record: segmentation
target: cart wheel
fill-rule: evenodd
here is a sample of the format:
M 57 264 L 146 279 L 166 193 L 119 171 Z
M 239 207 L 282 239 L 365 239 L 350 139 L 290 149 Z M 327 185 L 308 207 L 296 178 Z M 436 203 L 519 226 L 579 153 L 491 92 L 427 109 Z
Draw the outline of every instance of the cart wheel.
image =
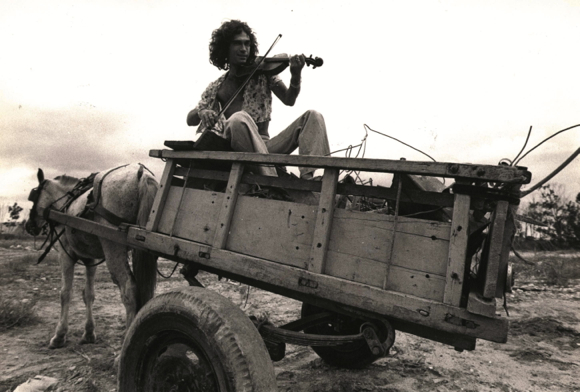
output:
M 367 366 L 381 357 L 373 354 L 365 341 L 333 346 L 312 346 L 311 348 L 327 363 L 334 366 L 345 368 L 362 368 Z M 333 321 L 326 323 L 313 326 L 305 329 L 305 333 L 325 335 L 351 335 L 361 333 L 360 327 L 366 321 L 336 314 Z M 395 335 L 392 326 L 386 322 L 375 323 L 378 328 L 377 334 L 387 353 L 394 342 Z M 321 308 L 303 302 L 301 313 L 302 317 L 304 317 L 327 311 Z
M 135 391 L 214 391 L 218 392 L 261 391 L 268 392 L 277 390 L 273 366 L 262 338 L 250 319 L 237 307 L 227 299 L 209 290 L 197 287 L 188 287 L 178 291 L 170 292 L 154 298 L 142 308 L 127 332 L 120 357 L 118 383 L 120 392 Z

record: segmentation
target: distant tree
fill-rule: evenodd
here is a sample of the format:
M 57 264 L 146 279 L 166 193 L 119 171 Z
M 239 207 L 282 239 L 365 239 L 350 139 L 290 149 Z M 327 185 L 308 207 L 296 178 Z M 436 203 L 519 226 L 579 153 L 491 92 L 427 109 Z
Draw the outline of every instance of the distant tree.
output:
M 580 194 L 577 196 L 575 201 L 571 201 L 564 196 L 565 192 L 565 186 L 558 184 L 549 184 L 540 188 L 540 197 L 538 201 L 534 199 L 529 205 L 526 211 L 528 217 L 542 222 L 548 226 L 535 229 L 545 238 L 551 241 L 556 245 L 562 247 L 572 246 L 575 247 L 580 247 Z
M 572 246 L 576 248 L 580 248 L 580 193 L 577 193 L 575 201 L 571 201 L 566 204 L 565 211 L 565 225 L 567 229 L 565 232 L 566 237 L 565 238 L 568 243 Z
M 11 221 L 12 220 L 18 220 L 20 217 L 20 212 L 24 211 L 23 210 L 23 208 L 17 205 L 16 201 L 13 206 L 10 206 L 8 207 Z

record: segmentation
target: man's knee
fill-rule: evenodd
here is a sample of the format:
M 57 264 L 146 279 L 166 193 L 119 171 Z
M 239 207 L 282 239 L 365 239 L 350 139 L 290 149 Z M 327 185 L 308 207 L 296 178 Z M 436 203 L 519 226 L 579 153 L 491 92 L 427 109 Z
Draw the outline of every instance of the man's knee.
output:
M 240 111 L 233 114 L 228 118 L 227 122 L 231 124 L 236 124 L 253 122 L 253 121 L 252 117 L 246 112 L 244 111 Z
M 323 120 L 323 115 L 319 112 L 315 110 L 308 110 L 303 114 L 306 116 L 310 118 L 315 119 Z

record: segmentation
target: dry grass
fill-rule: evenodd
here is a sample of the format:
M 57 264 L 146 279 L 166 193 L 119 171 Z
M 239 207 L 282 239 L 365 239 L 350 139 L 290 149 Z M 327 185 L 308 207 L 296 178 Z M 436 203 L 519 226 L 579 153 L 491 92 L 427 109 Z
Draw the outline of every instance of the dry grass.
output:
M 527 264 L 516 258 L 510 260 L 514 266 L 514 271 L 516 275 L 516 281 L 529 280 L 538 280 L 549 286 L 556 286 L 567 287 L 571 282 L 571 280 L 580 279 L 580 257 L 562 257 L 557 255 L 537 253 L 539 254 L 528 259 L 534 264 Z
M 30 325 L 36 323 L 38 319 L 34 308 L 36 301 L 29 299 L 23 299 L 19 300 L 7 298 L 9 299 L 2 298 L 0 301 L 0 330 L 7 330 L 17 326 L 21 326 Z

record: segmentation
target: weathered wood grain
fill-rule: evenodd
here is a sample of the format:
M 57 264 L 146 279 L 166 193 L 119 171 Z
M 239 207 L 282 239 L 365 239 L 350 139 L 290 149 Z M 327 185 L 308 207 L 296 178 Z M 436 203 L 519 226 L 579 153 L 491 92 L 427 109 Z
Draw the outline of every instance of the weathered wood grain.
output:
M 173 173 L 175 169 L 175 162 L 171 159 L 167 159 L 163 173 L 159 185 L 159 189 L 156 195 L 150 214 L 146 228 L 151 231 L 156 231 L 160 219 L 162 214 L 162 209 L 164 208 L 166 199 L 169 191 L 171 180 Z
M 337 183 L 339 174 L 339 170 L 334 168 L 328 168 L 324 170 L 322 189 L 317 214 L 309 260 L 309 264 L 308 269 L 313 272 L 320 273 L 324 272 L 328 247 L 331 233 L 335 207 L 335 202 Z
M 293 292 L 300 296 L 309 295 L 387 317 L 391 317 L 448 332 L 499 342 L 507 341 L 508 320 L 503 318 L 490 318 L 472 314 L 463 309 L 438 302 L 396 292 L 382 289 L 325 275 L 317 274 L 306 270 L 224 250 L 212 249 L 208 258 L 199 256 L 200 249 L 205 249 L 206 245 L 154 233 L 135 227 L 130 227 L 128 238 L 129 243 L 135 242 L 151 250 L 170 255 L 178 247 L 180 259 L 195 261 L 198 266 L 218 271 L 226 271 L 230 274 L 250 278 L 259 287 L 266 284 L 274 292 L 276 287 L 284 288 L 285 295 L 292 296 Z M 306 285 L 300 282 L 311 282 Z
M 449 246 L 449 251 L 446 275 L 445 293 L 443 302 L 450 305 L 459 306 L 461 299 L 466 259 L 467 245 L 469 229 L 470 196 L 461 194 L 456 194 L 451 227 L 451 234 Z
M 238 191 L 243 171 L 243 164 L 236 162 L 232 166 L 228 183 L 223 199 L 216 227 L 215 237 L 213 242 L 213 246 L 224 250 L 227 240 L 227 238 L 230 232 L 231 221 L 235 211 L 237 198 L 239 193 Z
M 482 294 L 484 298 L 494 298 L 496 294 L 496 290 L 499 267 L 501 262 L 502 251 L 504 242 L 504 234 L 509 204 L 507 201 L 499 201 L 496 207 L 489 235 L 490 239 L 490 243 Z
M 526 170 L 508 166 L 477 165 L 453 163 L 407 161 L 376 159 L 328 157 L 273 154 L 263 154 L 240 152 L 188 151 L 158 150 L 150 150 L 150 156 L 160 158 L 209 159 L 219 161 L 233 161 L 249 163 L 255 163 L 323 168 L 335 168 L 374 172 L 395 172 L 422 175 L 470 179 L 481 181 L 496 181 L 508 183 L 529 183 L 532 175 Z

